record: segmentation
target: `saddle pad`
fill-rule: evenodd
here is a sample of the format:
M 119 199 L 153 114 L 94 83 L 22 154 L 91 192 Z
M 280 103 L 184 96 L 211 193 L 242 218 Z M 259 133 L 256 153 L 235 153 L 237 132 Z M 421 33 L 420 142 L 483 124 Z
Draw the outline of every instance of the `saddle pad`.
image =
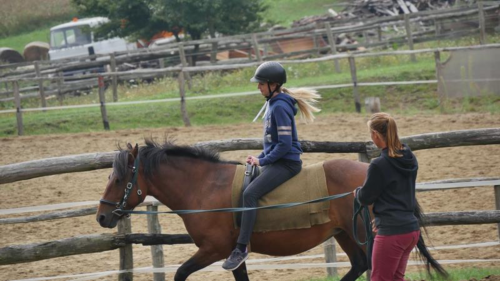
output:
M 312 204 L 307 204 L 290 208 L 263 210 L 258 210 L 257 215 L 254 232 L 263 232 L 296 229 L 309 228 L 314 225 L 326 223 L 330 221 L 328 210 L 331 202 L 326 201 Z M 328 196 L 325 173 L 324 172 L 323 163 L 319 163 L 302 168 L 300 173 L 275 189 L 260 199 L 258 205 L 263 206 L 297 202 L 302 202 Z M 238 204 L 241 193 L 245 170 L 245 166 L 238 165 L 234 177 L 232 187 L 232 207 L 240 207 Z M 233 213 L 233 218 L 236 228 L 236 213 Z

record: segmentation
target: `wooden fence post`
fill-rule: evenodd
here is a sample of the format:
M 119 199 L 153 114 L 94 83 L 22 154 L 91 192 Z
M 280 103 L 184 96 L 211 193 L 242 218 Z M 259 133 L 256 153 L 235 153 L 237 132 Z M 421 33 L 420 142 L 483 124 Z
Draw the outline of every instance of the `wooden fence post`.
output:
M 262 62 L 262 58 L 260 53 L 260 49 L 258 44 L 257 37 L 255 33 L 253 33 L 252 36 L 252 44 L 254 49 L 255 55 L 256 58 L 258 62 Z
M 439 21 L 436 19 L 434 19 L 435 35 L 439 41 L 439 35 L 441 34 L 440 25 Z
M 113 75 L 112 78 L 112 82 L 113 100 L 115 102 L 119 101 L 118 100 L 117 88 L 118 84 L 118 77 L 115 75 Z M 110 56 L 110 66 L 111 72 L 115 73 L 116 71 L 116 60 L 115 55 L 113 52 Z
M 211 53 L 210 60 L 212 64 L 216 64 L 217 62 L 218 45 L 218 42 L 213 42 L 211 46 Z
M 356 70 L 355 59 L 354 57 L 350 57 L 348 58 L 351 72 L 351 76 L 353 84 L 353 94 L 355 102 L 355 108 L 357 113 L 360 113 L 361 111 L 361 107 L 359 94 L 357 82 L 357 75 Z
M 62 91 L 62 85 L 64 81 L 64 79 L 61 72 L 58 72 L 57 76 L 60 78 L 57 81 L 57 97 L 60 105 L 62 106 L 63 104 L 63 99 L 64 99 Z
M 104 93 L 105 89 L 105 85 L 103 76 L 99 76 L 98 79 L 99 91 L 100 106 L 101 112 L 104 128 L 106 130 L 110 130 L 109 122 L 108 120 L 106 108 L 105 103 L 105 97 Z
M 382 27 L 379 25 L 377 28 L 378 42 L 382 42 Z
M 45 108 L 47 107 L 46 100 L 43 83 L 43 80 L 39 79 L 41 80 L 38 80 L 38 84 L 42 107 Z M 35 65 L 36 78 L 41 78 L 41 72 L 40 68 L 39 61 L 35 61 L 34 65 Z
M 479 0 L 477 1 L 478 7 L 478 12 L 480 31 L 480 45 L 487 44 L 487 41 L 485 27 L 485 17 L 484 13 L 483 0 Z
M 184 49 L 183 43 L 180 43 L 179 46 L 179 54 L 182 66 L 182 67 L 186 67 L 188 66 Z M 191 77 L 189 73 L 185 72 L 181 72 L 182 75 L 184 75 L 186 76 L 182 78 L 185 79 L 186 79 L 188 83 L 188 88 L 190 89 L 192 88 L 191 81 Z
M 153 268 L 163 268 L 164 266 L 163 245 L 151 245 L 151 251 L 153 266 Z M 149 234 L 161 234 L 161 227 L 158 218 L 158 214 L 147 214 L 148 229 Z M 165 273 L 161 272 L 157 272 L 153 274 L 153 281 L 165 281 Z M 147 206 L 147 211 L 152 212 L 158 212 L 158 206 Z
M 364 30 L 362 33 L 363 35 L 365 48 L 368 48 L 368 44 L 370 44 L 371 43 L 367 30 Z
M 372 114 L 374 113 L 381 112 L 381 108 L 380 99 L 379 97 L 369 97 L 365 98 L 365 109 L 366 113 Z
M 435 51 L 434 53 L 435 61 L 436 77 L 438 84 L 438 92 L 439 96 L 440 110 L 442 114 L 445 110 L 446 95 L 445 97 L 445 95 L 446 91 L 442 91 L 445 89 L 440 89 L 444 86 L 440 84 L 442 83 L 446 83 L 442 80 L 441 75 L 441 68 L 440 51 Z
M 325 23 L 325 27 L 327 34 L 327 36 L 331 50 L 332 55 L 336 55 L 337 53 L 336 41 L 336 37 L 334 37 L 332 32 L 330 23 L 328 22 Z M 341 73 L 339 61 L 338 59 L 334 59 L 335 70 L 337 73 Z
M 125 270 L 129 270 L 133 269 L 133 255 L 132 244 L 127 244 L 119 249 L 120 257 L 120 271 Z M 118 223 L 118 234 L 127 234 L 132 233 L 131 224 L 130 218 L 125 217 L 120 219 Z M 133 281 L 133 272 L 125 272 L 119 274 L 118 279 L 120 281 Z
M 414 50 L 413 40 L 412 31 L 410 23 L 410 18 L 409 14 L 404 14 L 405 27 L 406 31 L 407 38 L 409 47 L 410 50 Z M 410 56 L 412 62 L 416 62 L 416 58 L 415 54 L 411 54 Z
M 335 239 L 332 237 L 323 243 L 324 248 L 325 260 L 326 263 L 333 263 L 337 262 L 336 255 L 336 250 Z M 336 277 L 338 273 L 336 267 L 327 267 L 327 277 Z
M 181 113 L 184 124 L 186 127 L 190 127 L 191 126 L 188 114 L 186 109 L 185 94 L 185 82 L 183 72 L 181 71 L 178 76 L 179 88 L 180 93 L 180 97 L 181 101 L 180 102 L 181 109 Z
M 15 100 L 16 108 L 16 117 L 17 121 L 18 135 L 20 136 L 24 134 L 23 125 L 22 111 L 21 104 L 21 99 L 19 90 L 19 86 L 18 81 L 14 81 L 13 84 L 13 88 Z
M 495 202 L 496 210 L 500 210 L 500 185 L 496 185 L 495 187 L 494 185 Z M 498 223 L 497 226 L 499 238 L 500 241 L 500 223 Z
M 315 27 L 314 34 L 315 34 L 313 38 L 314 47 L 317 51 L 316 50 L 316 55 L 320 56 L 320 37 L 321 39 L 320 34 L 318 34 L 315 32 L 321 28 L 319 23 L 317 22 L 315 23 Z

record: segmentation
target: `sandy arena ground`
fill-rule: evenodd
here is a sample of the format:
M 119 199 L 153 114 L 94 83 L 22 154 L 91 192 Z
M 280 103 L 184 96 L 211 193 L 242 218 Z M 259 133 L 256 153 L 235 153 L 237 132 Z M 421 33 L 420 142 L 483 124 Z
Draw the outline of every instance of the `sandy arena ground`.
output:
M 250 124 L 238 125 L 135 130 L 59 135 L 0 138 L 2 148 L 0 165 L 58 156 L 95 152 L 108 152 L 116 149 L 116 145 L 128 142 L 143 144 L 144 137 L 152 136 L 161 140 L 167 135 L 176 139 L 178 144 L 190 144 L 203 141 L 238 138 L 261 137 L 261 124 Z M 105 186 L 110 169 L 95 171 L 51 176 L 2 185 L 0 209 L 4 209 L 69 202 L 99 200 Z M 420 162 L 419 182 L 451 178 L 482 177 L 500 176 L 500 145 L 435 149 L 415 152 Z M 23 264 L 0 266 L 0 280 L 10 280 L 117 270 L 119 266 L 118 250 L 100 253 L 65 257 Z M 111 233 L 117 231 L 100 228 L 93 216 L 23 224 L 0 225 L 0 247 L 11 245 L 41 242 L 97 233 Z M 487 114 L 467 114 L 463 115 L 443 115 L 397 116 L 401 136 L 452 130 L 500 127 L 500 116 Z M 426 212 L 473 210 L 491 210 L 495 208 L 493 187 L 479 187 L 465 189 L 419 193 L 418 199 Z M 369 138 L 365 124 L 367 115 L 331 115 L 319 117 L 315 123 L 308 125 L 299 125 L 299 136 L 304 140 L 327 141 L 365 141 Z M 430 227 L 427 242 L 437 246 L 473 243 L 499 240 L 496 225 Z M 325 269 L 295 269 L 250 271 L 250 280 L 307 280 L 324 276 Z M 433 252 L 437 259 L 500 259 L 500 246 L 485 248 L 474 248 Z M 195 246 L 191 245 L 164 246 L 166 265 L 181 264 L 195 252 Z M 160 215 L 160 221 L 163 233 L 186 233 L 179 217 L 172 215 Z M 150 248 L 134 244 L 134 267 L 151 267 Z M 229 272 L 197 272 L 187 280 L 197 281 L 234 280 Z M 306 165 L 333 158 L 357 159 L 357 154 L 306 154 L 302 157 Z M 147 233 L 146 216 L 136 215 L 132 217 L 133 232 Z M 500 268 L 500 263 L 489 262 L 468 264 L 446 265 L 447 268 L 477 267 Z M 222 158 L 243 161 L 248 153 L 259 153 L 254 151 L 223 152 Z M 152 274 L 135 274 L 134 280 L 152 280 Z M 322 245 L 304 253 L 304 255 L 323 254 Z M 305 259 L 297 262 L 324 262 L 323 259 Z M 98 280 L 116 280 L 116 274 Z M 407 271 L 418 271 L 423 269 L 413 266 Z M 250 258 L 260 258 L 265 257 L 253 253 Z M 167 280 L 173 280 L 173 274 L 167 274 Z M 75 280 L 68 278 L 59 280 Z

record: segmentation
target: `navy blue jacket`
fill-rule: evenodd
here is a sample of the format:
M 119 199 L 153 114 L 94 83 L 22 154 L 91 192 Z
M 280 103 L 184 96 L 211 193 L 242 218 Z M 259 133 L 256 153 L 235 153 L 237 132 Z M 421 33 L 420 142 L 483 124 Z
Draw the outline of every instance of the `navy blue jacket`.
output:
M 378 229 L 378 234 L 385 235 L 405 234 L 419 229 L 419 225 L 418 220 L 414 214 L 416 205 L 415 190 L 415 185 L 418 167 L 418 163 L 416 158 L 408 146 L 403 145 L 403 150 L 399 151 L 404 155 L 401 157 L 389 157 L 387 149 L 383 149 L 380 157 L 373 160 L 369 166 L 366 180 L 363 186 L 356 190 L 356 197 L 359 203 L 363 205 L 368 205 L 373 204 L 373 211 L 375 218 L 375 225 Z
M 302 151 L 298 138 L 296 126 L 294 117 L 298 111 L 295 106 L 296 100 L 286 93 L 280 93 L 269 99 L 269 108 L 265 117 L 264 118 L 264 151 L 258 156 L 260 165 L 263 166 L 273 163 L 280 159 L 286 159 L 294 161 L 300 161 L 300 155 Z

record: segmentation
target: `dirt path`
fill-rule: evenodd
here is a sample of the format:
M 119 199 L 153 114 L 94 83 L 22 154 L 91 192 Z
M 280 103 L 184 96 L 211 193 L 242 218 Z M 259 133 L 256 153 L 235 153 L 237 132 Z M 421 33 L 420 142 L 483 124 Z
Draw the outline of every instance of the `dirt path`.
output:
M 108 152 L 116 149 L 116 145 L 128 142 L 143 144 L 144 137 L 152 136 L 161 140 L 166 136 L 177 140 L 177 144 L 191 144 L 196 142 L 234 138 L 261 137 L 261 124 L 238 125 L 115 131 L 107 133 L 94 133 L 8 138 L 0 138 L 2 148 L 0 165 L 50 157 L 93 152 Z M 2 197 L 0 209 L 39 205 L 92 200 L 97 201 L 100 197 L 110 171 L 106 170 L 50 176 L 0 186 Z M 491 146 L 447 148 L 416 152 L 420 165 L 418 181 L 424 181 L 453 178 L 499 176 L 500 145 Z M 10 266 L 0 266 L 0 280 L 7 280 L 114 270 L 118 269 L 118 251 L 67 257 Z M 0 247 L 11 245 L 48 241 L 86 234 L 113 232 L 99 227 L 93 216 L 27 224 L 0 225 Z M 487 114 L 469 114 L 465 115 L 427 115 L 407 117 L 398 117 L 401 136 L 432 132 L 479 128 L 500 127 L 500 116 Z M 328 141 L 364 141 L 369 138 L 365 125 L 367 115 L 331 115 L 321 117 L 311 125 L 299 125 L 300 137 L 305 140 Z M 492 187 L 418 193 L 418 198 L 426 212 L 470 210 L 490 210 L 495 208 Z M 477 225 L 470 226 L 429 227 L 430 238 L 434 245 L 448 245 L 498 240 L 496 225 Z M 308 280 L 308 278 L 324 276 L 325 269 L 306 269 L 264 270 L 250 272 L 250 280 Z M 500 259 L 500 247 L 435 251 L 437 259 Z M 165 246 L 165 264 L 178 264 L 188 259 L 196 250 L 193 245 Z M 164 215 L 160 220 L 164 233 L 186 233 L 179 217 Z M 151 267 L 150 248 L 141 246 L 134 246 L 134 261 L 136 267 Z M 333 158 L 357 159 L 355 154 L 318 154 L 304 154 L 303 159 L 306 165 Z M 198 281 L 232 280 L 232 274 L 225 272 L 205 272 L 194 274 L 189 280 Z M 145 216 L 132 216 L 133 232 L 147 232 Z M 223 153 L 223 158 L 242 161 L 248 153 L 258 152 L 239 151 Z M 500 267 L 499 263 L 450 265 L 446 267 Z M 304 255 L 323 254 L 321 246 L 309 251 Z M 135 275 L 135 280 L 151 280 L 151 274 Z M 117 280 L 115 275 L 98 280 Z M 322 259 L 308 260 L 301 262 L 322 262 Z M 251 258 L 260 258 L 265 256 L 252 254 Z M 167 280 L 173 280 L 173 274 L 167 274 Z M 418 267 L 409 267 L 409 271 L 417 271 Z

